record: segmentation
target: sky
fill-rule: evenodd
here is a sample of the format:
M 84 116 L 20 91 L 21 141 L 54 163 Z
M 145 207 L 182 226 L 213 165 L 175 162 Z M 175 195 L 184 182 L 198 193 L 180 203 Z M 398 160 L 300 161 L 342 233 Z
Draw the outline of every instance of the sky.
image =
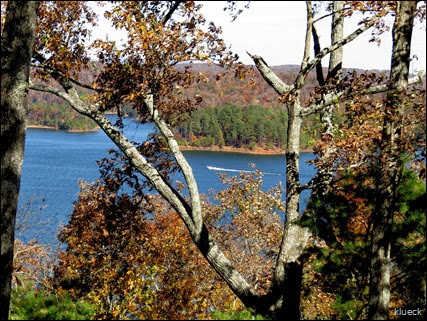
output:
M 246 52 L 261 56 L 270 66 L 301 63 L 304 45 L 306 22 L 306 9 L 304 1 L 251 1 L 249 9 L 243 9 L 247 1 L 238 1 L 238 6 L 244 10 L 233 23 L 228 12 L 222 9 L 227 5 L 226 1 L 200 1 L 203 5 L 202 11 L 207 21 L 213 21 L 216 26 L 221 26 L 223 31 L 222 37 L 226 43 L 231 46 L 231 50 L 239 55 L 240 61 L 246 64 L 254 64 Z M 344 47 L 344 53 L 343 68 L 352 68 L 389 70 L 392 44 L 391 31 L 382 36 L 380 46 L 369 42 L 370 34 L 369 30 L 355 40 Z M 417 24 L 414 28 L 412 41 L 411 56 L 416 55 L 418 59 L 414 58 L 410 71 L 415 72 L 426 69 L 426 24 L 424 20 L 423 24 Z M 330 43 L 330 30 L 331 18 L 316 22 L 322 48 Z M 107 32 L 110 39 L 120 38 L 119 33 L 110 29 L 100 19 L 100 29 L 93 35 L 100 35 Z M 357 19 L 346 19 L 345 22 L 344 37 L 357 29 Z M 324 61 L 324 66 L 327 66 L 327 57 Z

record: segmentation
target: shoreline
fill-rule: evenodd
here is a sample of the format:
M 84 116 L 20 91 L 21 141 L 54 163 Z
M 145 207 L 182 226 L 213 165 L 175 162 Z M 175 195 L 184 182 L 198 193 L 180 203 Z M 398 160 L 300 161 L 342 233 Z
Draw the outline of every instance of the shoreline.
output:
M 185 146 L 179 145 L 180 151 L 202 151 L 219 152 L 240 153 L 244 154 L 265 155 L 283 155 L 287 153 L 283 150 L 279 149 L 269 149 L 265 148 L 257 147 L 253 150 L 248 148 L 240 148 L 228 146 L 225 146 L 221 148 L 217 146 L 203 147 L 189 146 Z
M 99 126 L 98 128 L 96 128 L 87 130 L 79 129 L 67 129 L 69 130 L 64 129 L 56 128 L 58 127 L 39 125 L 27 125 L 26 128 L 29 129 L 43 129 L 50 130 L 63 131 L 71 133 L 77 133 L 92 132 L 96 132 L 100 130 Z
M 240 148 L 225 146 L 221 148 L 217 146 L 205 147 L 185 146 L 179 145 L 180 151 L 200 151 L 221 152 L 240 153 L 244 154 L 265 155 L 285 155 L 286 151 L 284 149 L 274 148 L 276 149 L 271 149 L 260 147 L 256 147 L 254 151 L 248 148 Z M 312 150 L 308 149 L 301 149 L 300 152 L 312 152 Z
M 215 152 L 238 153 L 244 154 L 263 155 L 272 155 L 270 156 L 279 155 L 286 155 L 286 150 L 278 148 L 270 149 L 262 147 L 256 147 L 254 150 L 247 148 L 240 147 L 240 148 L 228 146 L 225 146 L 221 148 L 219 146 L 201 147 L 192 146 L 184 145 L 179 145 L 179 149 L 182 151 L 198 151 Z M 41 129 L 50 130 L 63 131 L 71 133 L 75 133 L 96 132 L 100 130 L 100 127 L 88 130 L 71 129 L 69 130 L 60 129 L 52 126 L 36 125 L 27 125 L 27 129 Z M 300 152 L 312 152 L 312 150 L 308 149 L 301 149 Z

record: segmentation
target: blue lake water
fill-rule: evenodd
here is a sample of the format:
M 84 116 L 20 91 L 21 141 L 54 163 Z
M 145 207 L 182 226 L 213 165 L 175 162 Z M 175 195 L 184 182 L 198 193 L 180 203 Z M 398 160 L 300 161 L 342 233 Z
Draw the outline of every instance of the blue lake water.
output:
M 60 131 L 41 129 L 28 129 L 27 133 L 23 168 L 22 173 L 19 206 L 23 209 L 28 200 L 33 199 L 32 211 L 37 211 L 37 206 L 45 206 L 29 223 L 34 228 L 28 228 L 24 233 L 16 235 L 25 241 L 33 238 L 43 243 L 55 243 L 57 231 L 61 224 L 66 224 L 72 211 L 72 205 L 77 199 L 79 190 L 78 179 L 91 182 L 99 178 L 99 174 L 97 162 L 108 155 L 108 150 L 115 146 L 103 131 L 80 133 L 71 133 Z M 259 170 L 265 173 L 263 177 L 263 188 L 268 189 L 279 183 L 285 184 L 285 155 L 258 155 L 222 152 L 185 151 L 184 154 L 192 168 L 201 193 L 207 193 L 211 189 L 218 191 L 225 187 L 219 183 L 218 170 L 233 175 L 238 174 L 238 170 L 253 170 L 248 165 L 253 162 Z M 124 132 L 131 141 L 143 141 L 154 128 L 153 124 L 140 124 L 126 118 Z M 313 167 L 305 162 L 313 157 L 313 153 L 301 153 L 301 179 L 304 184 L 316 173 Z M 302 197 L 302 207 L 310 194 L 307 191 Z M 47 220 L 50 222 L 41 227 L 40 223 Z M 183 180 L 181 175 L 177 175 L 176 179 Z

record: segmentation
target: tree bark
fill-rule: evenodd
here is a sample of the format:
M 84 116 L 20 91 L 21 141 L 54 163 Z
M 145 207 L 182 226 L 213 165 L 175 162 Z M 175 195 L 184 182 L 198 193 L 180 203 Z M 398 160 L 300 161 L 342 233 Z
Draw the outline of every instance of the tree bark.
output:
M 288 126 L 286 146 L 286 218 L 283 236 L 275 269 L 273 287 L 273 295 L 279 297 L 275 306 L 277 310 L 276 315 L 278 319 L 284 317 L 292 319 L 300 319 L 300 301 L 301 293 L 303 261 L 301 257 L 305 249 L 311 234 L 308 228 L 297 225 L 300 218 L 299 208 L 300 194 L 299 165 L 301 127 L 303 118 L 301 116 L 301 91 L 305 78 L 300 72 L 296 79 L 294 85 L 288 94 L 288 102 L 286 103 L 288 112 Z M 301 71 L 305 69 L 309 63 L 313 20 L 313 16 L 311 2 L 307 0 L 307 26 L 304 53 L 301 67 Z M 274 294 L 277 291 L 279 295 Z
M 208 230 L 203 222 L 200 209 L 200 202 L 196 184 L 190 168 L 181 154 L 175 140 L 166 123 L 158 115 L 152 98 L 148 94 L 145 102 L 154 120 L 165 137 L 178 164 L 184 172 L 185 178 L 190 191 L 190 202 L 186 201 L 175 189 L 166 182 L 158 172 L 123 135 L 120 131 L 111 124 L 102 114 L 97 105 L 86 105 L 78 96 L 71 83 L 64 83 L 67 79 L 56 77 L 65 91 L 56 88 L 31 84 L 31 89 L 50 92 L 66 100 L 76 111 L 95 120 L 104 131 L 129 159 L 134 167 L 149 180 L 156 190 L 166 199 L 182 218 L 194 242 L 210 264 L 223 278 L 234 292 L 247 307 L 251 307 L 258 311 L 268 306 L 274 317 L 286 316 L 291 319 L 300 319 L 299 307 L 302 272 L 302 256 L 310 235 L 309 230 L 301 227 L 298 223 L 300 218 L 299 209 L 300 193 L 303 189 L 299 180 L 299 169 L 300 135 L 302 120 L 311 112 L 318 111 L 324 107 L 334 104 L 337 99 L 341 98 L 345 99 L 342 93 L 333 93 L 326 95 L 324 101 L 321 106 L 313 105 L 308 108 L 301 108 L 301 89 L 309 72 L 328 54 L 337 50 L 354 39 L 375 23 L 375 19 L 364 25 L 348 36 L 319 51 L 311 61 L 309 55 L 311 30 L 313 22 L 310 2 L 306 2 L 308 15 L 306 44 L 301 69 L 294 84 L 286 85 L 274 74 L 261 57 L 257 56 L 251 56 L 260 72 L 264 78 L 286 102 L 289 114 L 288 137 L 286 155 L 287 164 L 286 168 L 287 176 L 287 201 L 285 230 L 276 267 L 272 290 L 267 296 L 261 297 L 249 283 L 233 267 L 231 263 L 220 250 L 211 237 Z M 385 86 L 377 90 L 385 91 L 389 87 Z
M 56 80 L 63 86 L 65 92 L 56 88 L 48 86 L 37 85 L 30 83 L 30 88 L 35 90 L 49 92 L 62 98 L 70 104 L 72 108 L 81 114 L 93 119 L 129 160 L 136 170 L 148 179 L 153 186 L 168 202 L 178 213 L 186 226 L 192 239 L 202 254 L 208 262 L 223 279 L 228 284 L 230 288 L 246 306 L 256 309 L 259 304 L 260 296 L 255 290 L 233 266 L 212 238 L 201 217 L 201 213 L 194 213 L 200 209 L 193 209 L 175 189 L 166 182 L 158 172 L 123 134 L 115 127 L 109 121 L 99 109 L 97 105 L 89 105 L 83 102 L 79 97 L 75 89 L 68 83 L 64 82 L 57 78 Z M 168 143 L 175 157 L 179 159 L 177 162 L 183 171 L 186 171 L 187 178 L 195 184 L 194 178 L 184 159 L 180 159 L 180 154 L 179 148 L 175 138 L 171 134 L 169 126 L 161 119 L 155 111 L 155 107 L 151 97 L 146 98 L 147 107 L 158 125 L 160 130 L 167 138 Z M 191 192 L 190 197 L 199 197 L 197 190 Z M 199 199 L 191 205 L 200 206 L 200 200 Z M 187 185 L 191 188 L 191 183 Z
M 391 260 L 390 256 L 392 236 L 393 216 L 396 209 L 397 193 L 397 187 L 399 183 L 401 169 L 403 165 L 399 159 L 401 152 L 399 148 L 399 144 L 404 108 L 404 103 L 401 99 L 401 94 L 406 91 L 408 84 L 411 39 L 414 19 L 417 3 L 413 1 L 397 2 L 395 20 L 393 27 L 393 46 L 389 84 L 390 90 L 387 95 L 380 153 L 380 159 L 377 183 L 377 196 L 373 222 L 371 253 L 370 290 L 369 305 L 369 319 L 378 320 L 389 319 L 390 281 Z
M 4 320 L 8 319 L 10 300 L 13 265 L 14 237 L 15 224 L 25 143 L 27 110 L 27 97 L 30 65 L 36 25 L 36 1 L 24 2 L 13 1 L 8 3 L 5 25 L 1 39 L 1 143 L 1 244 L 0 271 L 0 319 Z
M 333 13 L 332 24 L 331 31 L 332 29 L 331 40 L 331 44 L 334 45 L 342 41 L 344 37 L 343 38 L 344 32 L 344 20 L 342 11 L 344 6 L 344 1 L 333 1 Z M 342 68 L 343 52 L 343 47 L 339 47 L 330 54 L 330 56 L 327 79 L 331 79 L 340 72 Z
M 327 143 L 326 147 L 323 152 L 322 157 L 325 160 L 329 160 L 335 149 L 331 141 L 334 136 L 334 123 L 333 119 L 334 109 L 337 104 L 326 106 L 320 111 L 320 120 L 322 124 L 322 137 Z M 344 5 L 344 1 L 333 1 L 333 13 L 331 31 L 331 44 L 334 45 L 342 41 L 344 33 L 344 20 L 342 12 Z M 343 47 L 339 47 L 330 54 L 329 64 L 327 78 L 326 82 L 330 85 L 334 78 L 339 77 L 342 68 L 343 52 Z M 318 186 L 313 192 L 318 195 L 325 195 L 329 188 L 333 175 L 333 162 L 327 161 L 327 166 L 318 169 L 320 178 Z M 316 56 L 319 53 L 315 51 Z
M 319 188 L 318 182 L 325 184 L 325 176 L 319 172 L 307 186 L 301 186 L 299 178 L 300 132 L 303 119 L 311 113 L 321 111 L 339 101 L 343 101 L 350 98 L 339 92 L 326 93 L 322 104 L 301 108 L 301 90 L 310 71 L 317 66 L 327 54 L 332 54 L 329 71 L 329 79 L 341 68 L 342 58 L 342 47 L 356 38 L 365 31 L 372 27 L 379 17 L 375 17 L 344 38 L 342 32 L 343 22 L 340 9 L 341 2 L 335 5 L 334 23 L 332 29 L 332 44 L 320 50 L 318 46 L 314 58 L 310 60 L 310 49 L 311 43 L 310 38 L 313 32 L 313 15 L 310 1 L 307 1 L 307 27 L 304 54 L 300 71 L 292 85 L 286 85 L 274 74 L 261 57 L 254 55 L 250 55 L 261 74 L 266 81 L 285 101 L 288 111 L 288 128 L 286 150 L 286 219 L 284 232 L 275 271 L 271 294 L 273 302 L 270 308 L 278 318 L 284 317 L 292 319 L 300 319 L 299 305 L 301 293 L 301 283 L 303 263 L 303 255 L 311 234 L 309 230 L 302 227 L 298 224 L 300 220 L 299 208 L 300 192 L 308 186 Z M 377 88 L 369 88 L 374 92 L 386 91 L 389 87 L 385 85 Z M 327 110 L 323 115 L 323 118 L 330 116 Z M 330 133 L 332 128 L 328 127 L 325 129 Z M 315 47 L 319 44 L 315 38 Z

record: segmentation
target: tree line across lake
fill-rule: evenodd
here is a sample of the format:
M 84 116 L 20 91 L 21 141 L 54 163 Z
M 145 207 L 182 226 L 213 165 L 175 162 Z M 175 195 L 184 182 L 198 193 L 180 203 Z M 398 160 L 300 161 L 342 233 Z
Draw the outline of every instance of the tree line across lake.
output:
M 233 147 L 255 149 L 256 145 L 270 148 L 279 147 L 283 147 L 286 141 L 287 119 L 287 114 L 284 109 L 264 107 L 257 105 L 242 107 L 231 104 L 218 107 L 210 107 L 196 110 L 187 120 L 177 127 L 180 139 L 180 144 L 201 147 L 219 146 L 220 147 L 229 146 Z
M 283 109 L 256 105 L 252 105 L 244 107 L 233 104 L 222 105 L 224 106 L 198 108 L 183 122 L 174 128 L 180 145 L 196 147 L 210 147 L 215 146 L 221 148 L 225 146 L 254 150 L 257 146 L 269 149 L 284 148 L 286 140 L 287 124 L 287 112 Z M 44 126 L 62 130 L 90 131 L 97 127 L 93 121 L 79 114 L 65 104 L 48 104 L 42 101 L 30 104 L 28 122 L 29 126 Z M 309 148 L 313 134 L 305 134 L 302 138 L 302 148 Z M 125 111 L 126 115 L 132 116 L 132 114 Z

